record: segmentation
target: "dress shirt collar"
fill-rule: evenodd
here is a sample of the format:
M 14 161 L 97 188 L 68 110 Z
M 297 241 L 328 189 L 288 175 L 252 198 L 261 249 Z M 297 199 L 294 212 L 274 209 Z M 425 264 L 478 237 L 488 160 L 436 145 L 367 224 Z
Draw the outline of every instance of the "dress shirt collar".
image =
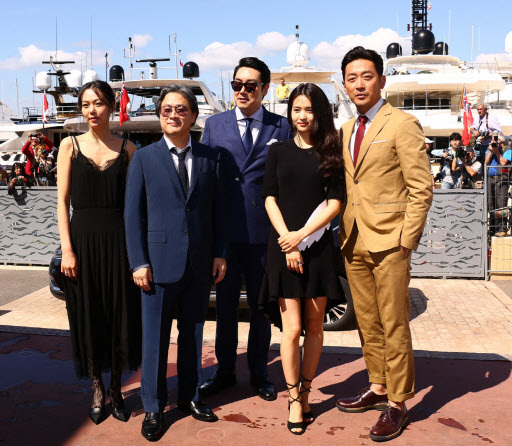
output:
M 364 114 L 368 119 L 367 124 L 373 122 L 373 119 L 374 121 L 376 115 L 382 106 L 384 102 L 384 101 L 381 97 L 378 102 L 369 110 Z M 358 112 L 357 113 L 358 116 L 362 116 L 362 114 Z
M 190 147 L 191 149 L 191 136 L 189 135 L 188 143 L 187 144 L 185 148 L 181 149 L 176 147 L 164 133 L 164 138 L 169 150 L 169 151 L 173 148 L 175 148 L 178 153 L 179 153 L 184 150 L 185 150 L 186 147 Z
M 237 121 L 239 121 L 247 118 L 251 118 L 256 121 L 262 122 L 263 116 L 263 106 L 260 106 L 260 107 L 253 115 L 249 116 L 245 116 L 241 110 L 237 107 L 235 108 L 235 112 Z

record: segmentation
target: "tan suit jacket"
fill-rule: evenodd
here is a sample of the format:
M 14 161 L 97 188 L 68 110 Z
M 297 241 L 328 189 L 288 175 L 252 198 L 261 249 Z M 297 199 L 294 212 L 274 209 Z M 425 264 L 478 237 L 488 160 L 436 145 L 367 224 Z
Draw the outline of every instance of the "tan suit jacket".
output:
M 424 227 L 433 196 L 429 162 L 424 141 L 424 135 L 420 124 L 415 117 L 384 102 L 367 131 L 361 145 L 355 168 L 350 153 L 350 141 L 356 118 L 350 120 L 342 126 L 342 139 L 345 170 L 347 198 L 339 233 L 340 242 L 343 250 L 356 222 L 364 246 L 371 252 L 381 252 L 401 245 L 412 250 L 417 249 Z

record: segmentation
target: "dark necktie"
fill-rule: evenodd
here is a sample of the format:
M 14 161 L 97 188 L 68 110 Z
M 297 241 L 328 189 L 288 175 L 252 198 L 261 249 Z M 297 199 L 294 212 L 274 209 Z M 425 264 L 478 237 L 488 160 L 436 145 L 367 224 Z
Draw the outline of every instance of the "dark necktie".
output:
M 187 147 L 183 150 L 179 152 L 177 150 L 174 146 L 170 151 L 177 155 L 178 159 L 178 175 L 186 198 L 188 196 L 189 186 L 189 181 L 188 174 L 185 162 L 186 155 L 190 148 L 191 147 Z
M 246 129 L 242 141 L 247 155 L 248 154 L 250 153 L 253 147 L 253 143 L 252 132 L 250 127 L 251 123 L 254 120 L 251 118 L 243 118 L 246 122 Z
M 354 146 L 353 163 L 355 167 L 356 165 L 360 149 L 361 143 L 364 137 L 365 133 L 365 126 L 368 119 L 365 115 L 361 115 L 357 118 L 359 119 L 359 124 L 358 129 L 356 133 L 356 136 Z

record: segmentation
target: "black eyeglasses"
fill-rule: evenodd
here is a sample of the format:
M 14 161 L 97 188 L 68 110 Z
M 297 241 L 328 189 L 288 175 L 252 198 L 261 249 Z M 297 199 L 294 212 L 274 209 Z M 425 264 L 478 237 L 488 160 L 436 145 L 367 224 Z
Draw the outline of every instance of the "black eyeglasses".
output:
M 181 116 L 185 116 L 189 110 L 186 106 L 182 105 L 177 105 L 175 106 L 165 106 L 165 107 L 161 109 L 161 116 L 168 118 L 172 113 L 174 109 L 177 115 Z
M 236 81 L 232 81 L 231 84 L 233 90 L 237 92 L 241 91 L 244 86 L 246 91 L 246 92 L 251 93 L 255 92 L 257 88 L 258 85 L 264 85 L 263 83 L 247 82 Z

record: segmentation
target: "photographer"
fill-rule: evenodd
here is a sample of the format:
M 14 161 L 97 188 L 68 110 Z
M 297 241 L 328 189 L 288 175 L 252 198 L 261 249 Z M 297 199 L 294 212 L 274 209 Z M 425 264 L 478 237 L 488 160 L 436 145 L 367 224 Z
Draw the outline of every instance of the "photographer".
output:
M 51 141 L 40 132 L 32 134 L 29 134 L 29 139 L 22 148 L 22 152 L 26 157 L 27 159 L 25 167 L 25 172 L 28 176 L 32 175 L 33 166 L 35 159 L 35 152 L 36 146 L 40 144 L 44 144 L 49 153 L 54 146 L 54 145 Z
M 483 167 L 476 157 L 473 148 L 467 147 L 464 152 L 464 156 L 460 158 L 463 167 L 457 166 L 456 169 L 461 170 L 461 174 L 459 188 L 464 189 L 482 189 L 483 185 Z M 455 161 L 454 159 L 453 167 L 455 167 Z
M 490 234 L 499 237 L 503 237 L 507 235 L 507 224 L 505 215 L 501 215 L 498 211 L 506 208 L 508 198 L 509 176 L 509 169 L 501 167 L 510 164 L 509 160 L 503 156 L 504 139 L 502 135 L 494 135 L 492 142 L 485 158 L 485 165 L 490 166 L 488 169 L 488 208 L 490 216 L 489 223 L 489 228 Z
M 45 147 L 38 152 L 38 156 L 34 165 L 34 170 L 35 184 L 39 186 L 56 186 L 56 182 L 55 178 L 54 169 L 55 166 L 52 159 L 49 158 L 48 152 Z
M 23 170 L 23 165 L 20 163 L 14 163 L 8 182 L 8 194 L 12 195 L 16 192 L 16 187 L 20 187 L 23 189 L 32 185 L 30 178 Z
M 462 169 L 453 170 L 453 166 L 462 167 L 462 161 L 456 155 L 457 151 L 462 147 L 462 136 L 458 133 L 452 133 L 449 138 L 450 140 L 450 147 L 445 149 L 431 150 L 431 155 L 441 158 L 441 169 L 440 174 L 442 183 L 441 184 L 441 189 L 456 189 L 461 175 Z
M 480 161 L 483 161 L 487 150 L 491 141 L 492 136 L 496 135 L 502 131 L 498 120 L 494 115 L 489 115 L 487 106 L 482 103 L 477 106 L 478 119 L 470 126 L 470 130 L 473 136 L 477 138 L 475 145 L 475 154 Z

